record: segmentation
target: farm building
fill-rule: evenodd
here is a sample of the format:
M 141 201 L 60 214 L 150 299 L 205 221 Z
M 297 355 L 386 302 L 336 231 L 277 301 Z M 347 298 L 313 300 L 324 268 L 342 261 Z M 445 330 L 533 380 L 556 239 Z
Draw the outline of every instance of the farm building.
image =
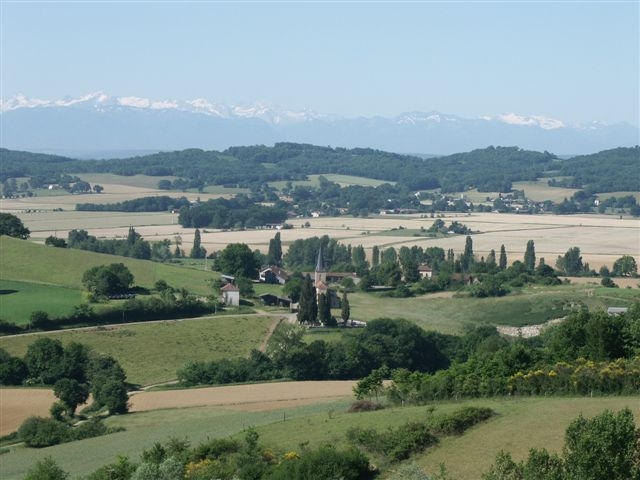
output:
M 230 283 L 220 289 L 222 295 L 222 300 L 226 306 L 239 306 L 240 302 L 240 291 L 238 287 Z
M 259 272 L 259 278 L 261 282 L 271 284 L 279 284 L 284 285 L 289 278 L 289 274 L 284 270 L 276 266 L 270 266 Z
M 291 299 L 287 297 L 278 296 L 270 293 L 267 293 L 260 295 L 261 300 L 263 304 L 268 306 L 272 306 L 291 307 Z

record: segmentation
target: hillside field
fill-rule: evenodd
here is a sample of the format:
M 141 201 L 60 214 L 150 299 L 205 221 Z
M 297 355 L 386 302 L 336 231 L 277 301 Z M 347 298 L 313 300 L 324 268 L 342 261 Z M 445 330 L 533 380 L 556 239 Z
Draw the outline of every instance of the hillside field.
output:
M 280 321 L 280 316 L 263 316 L 259 315 L 235 316 L 230 315 L 173 321 L 162 321 L 100 327 L 95 327 L 43 333 L 0 337 L 0 346 L 12 355 L 23 356 L 29 344 L 43 336 L 61 340 L 65 345 L 71 342 L 79 342 L 87 345 L 97 352 L 114 356 L 122 366 L 127 374 L 127 380 L 133 384 L 147 385 L 176 379 L 176 371 L 187 362 L 199 360 L 204 361 L 247 356 L 251 350 L 259 348 L 274 324 Z
M 248 426 L 254 426 L 260 435 L 261 442 L 281 452 L 298 451 L 305 442 L 311 449 L 325 442 L 344 447 L 346 430 L 354 426 L 383 430 L 406 422 L 424 420 L 428 414 L 428 406 L 408 407 L 394 407 L 374 412 L 353 414 L 345 413 L 353 397 L 327 402 L 320 393 L 318 403 L 298 406 L 288 404 L 283 408 L 276 402 L 269 402 L 260 410 L 257 403 L 249 410 L 234 404 L 185 408 L 168 408 L 112 417 L 107 420 L 109 426 L 123 426 L 127 430 L 102 437 L 35 450 L 16 448 L 3 456 L 3 479 L 12 480 L 21 478 L 34 461 L 50 455 L 74 477 L 94 470 L 100 465 L 115 461 L 118 454 L 137 460 L 143 449 L 151 447 L 154 442 L 163 442 L 171 438 L 188 438 L 193 446 L 206 438 L 241 437 Z M 638 422 L 640 418 L 640 403 L 636 397 L 552 398 L 528 398 L 492 399 L 439 403 L 434 405 L 436 414 L 445 413 L 466 405 L 488 407 L 496 410 L 497 416 L 457 437 L 445 437 L 439 445 L 412 459 L 431 472 L 437 471 L 439 463 L 445 462 L 452 478 L 459 480 L 477 480 L 489 467 L 500 450 L 512 451 L 516 459 L 522 459 L 531 447 L 544 447 L 553 452 L 561 451 L 566 426 L 580 413 L 590 417 L 606 409 L 618 410 L 625 407 L 631 408 Z M 285 397 L 289 384 L 281 384 Z M 375 463 L 382 461 L 374 456 L 370 459 Z M 183 391 L 175 391 L 176 397 L 183 395 Z M 308 382 L 317 384 L 322 391 L 322 382 Z M 222 390 L 239 387 L 217 387 Z M 80 447 L 84 454 L 76 455 Z
M 82 274 L 91 267 L 116 263 L 124 263 L 134 275 L 134 284 L 151 290 L 157 280 L 164 279 L 169 285 L 179 288 L 184 287 L 194 293 L 201 295 L 210 295 L 212 291 L 205 281 L 218 275 L 216 273 L 173 265 L 73 249 L 64 249 L 45 246 L 0 235 L 0 279 L 24 282 L 42 283 L 76 289 L 82 289 Z

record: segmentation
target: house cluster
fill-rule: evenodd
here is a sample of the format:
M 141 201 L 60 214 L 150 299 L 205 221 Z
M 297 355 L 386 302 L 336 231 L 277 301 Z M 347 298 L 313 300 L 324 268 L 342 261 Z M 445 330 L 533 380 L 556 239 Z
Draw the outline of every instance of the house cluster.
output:
M 308 275 L 313 277 L 317 296 L 325 294 L 329 300 L 331 308 L 341 308 L 341 303 L 340 298 L 335 291 L 329 288 L 330 284 L 338 283 L 346 278 L 350 278 L 357 284 L 360 280 L 355 272 L 328 272 L 325 267 L 322 249 L 320 248 L 317 258 L 316 265 L 314 272 L 304 272 L 303 275 Z M 235 278 L 226 274 L 220 277 L 227 282 L 220 290 L 221 299 L 226 306 L 239 306 L 240 302 L 240 289 L 234 284 Z M 281 268 L 276 266 L 269 266 L 259 271 L 259 282 L 263 283 L 284 285 L 289 280 L 290 276 L 288 272 Z M 267 306 L 278 306 L 290 308 L 295 307 L 290 298 L 269 293 L 260 295 L 262 303 Z M 430 279 L 430 268 L 428 272 L 424 269 L 424 275 L 428 274 Z

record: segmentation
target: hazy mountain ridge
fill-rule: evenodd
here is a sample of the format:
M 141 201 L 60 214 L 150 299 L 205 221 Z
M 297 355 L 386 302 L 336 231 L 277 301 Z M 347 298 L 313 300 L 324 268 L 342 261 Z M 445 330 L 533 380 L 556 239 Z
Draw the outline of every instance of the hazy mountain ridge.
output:
M 350 118 L 319 113 L 310 110 L 294 111 L 264 104 L 246 105 L 227 105 L 200 99 L 186 101 L 170 100 L 154 100 L 138 97 L 110 97 L 101 91 L 81 97 L 52 100 L 31 99 L 21 94 L 0 103 L 2 130 L 2 146 L 7 148 L 51 152 L 88 152 L 128 150 L 174 150 L 187 148 L 222 149 L 235 145 L 271 144 L 286 141 L 346 147 L 367 147 L 404 153 L 415 152 L 446 154 L 493 145 L 516 145 L 526 149 L 550 151 L 557 154 L 585 154 L 619 146 L 631 146 L 639 143 L 640 129 L 626 123 L 610 124 L 595 122 L 571 126 L 560 120 L 539 116 L 524 116 L 513 113 L 477 118 L 466 118 L 438 112 L 408 112 L 392 117 L 364 117 Z

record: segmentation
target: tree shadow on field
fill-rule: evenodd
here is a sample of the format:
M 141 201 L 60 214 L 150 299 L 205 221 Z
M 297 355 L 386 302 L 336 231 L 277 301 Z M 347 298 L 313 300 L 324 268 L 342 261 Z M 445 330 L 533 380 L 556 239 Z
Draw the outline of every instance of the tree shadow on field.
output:
M 18 290 L 8 289 L 0 289 L 0 295 L 7 295 L 16 293 L 20 293 L 19 292 Z

